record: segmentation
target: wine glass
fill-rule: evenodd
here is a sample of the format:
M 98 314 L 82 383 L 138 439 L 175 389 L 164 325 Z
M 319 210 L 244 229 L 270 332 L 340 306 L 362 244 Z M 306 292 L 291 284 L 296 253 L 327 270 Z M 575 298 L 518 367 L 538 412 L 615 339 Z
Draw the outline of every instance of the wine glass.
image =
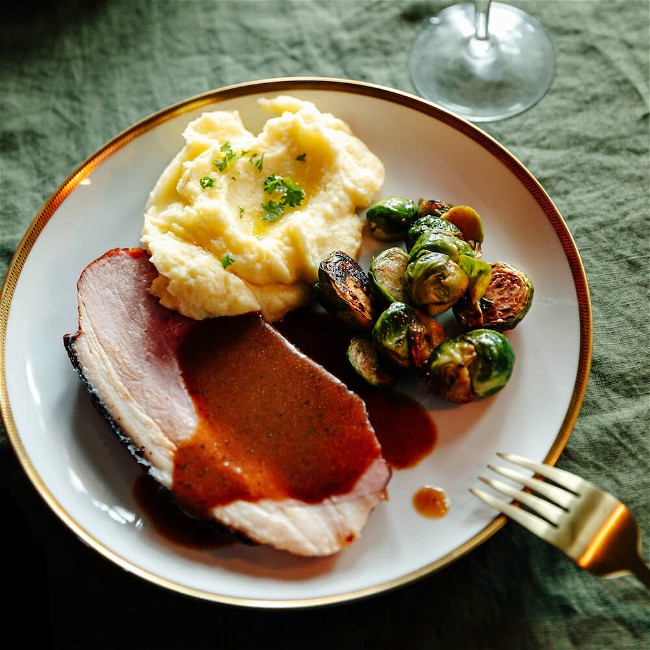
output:
M 451 5 L 430 19 L 415 38 L 410 58 L 410 70 L 413 84 L 420 95 L 470 121 L 481 122 L 503 119 L 520 113 L 534 105 L 546 94 L 553 80 L 555 68 L 555 56 L 552 42 L 538 21 L 518 8 L 490 0 L 475 0 L 467 3 Z

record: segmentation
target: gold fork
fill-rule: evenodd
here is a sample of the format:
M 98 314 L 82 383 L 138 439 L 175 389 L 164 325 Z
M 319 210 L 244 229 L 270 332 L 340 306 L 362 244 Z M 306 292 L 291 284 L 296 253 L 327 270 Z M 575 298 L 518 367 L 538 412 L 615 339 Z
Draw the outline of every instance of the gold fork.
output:
M 565 553 L 581 567 L 600 577 L 616 577 L 631 573 L 650 589 L 650 569 L 640 557 L 641 537 L 636 520 L 623 503 L 610 494 L 601 490 L 591 483 L 565 470 L 532 462 L 520 456 L 499 453 L 498 456 L 511 463 L 530 470 L 552 481 L 555 485 L 504 467 L 487 466 L 493 471 L 536 492 L 544 498 L 516 488 L 500 480 L 479 478 L 496 491 L 514 499 L 527 510 L 505 502 L 482 490 L 471 488 L 473 494 Z

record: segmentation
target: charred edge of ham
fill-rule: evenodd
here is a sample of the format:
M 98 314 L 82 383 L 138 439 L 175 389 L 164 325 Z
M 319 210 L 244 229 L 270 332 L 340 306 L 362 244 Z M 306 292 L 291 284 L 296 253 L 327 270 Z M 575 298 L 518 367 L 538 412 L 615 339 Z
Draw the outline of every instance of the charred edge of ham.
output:
M 125 446 L 140 465 L 150 474 L 152 469 L 152 464 L 144 457 L 144 448 L 136 446 L 130 438 L 121 428 L 110 412 L 85 374 L 74 348 L 74 344 L 80 333 L 75 334 L 66 334 L 63 338 L 66 351 L 74 368 L 77 372 L 83 385 L 89 394 L 93 405 L 98 412 L 107 422 L 113 432 L 121 443 Z
M 258 546 L 259 544 L 239 531 L 228 527 L 212 519 L 196 517 L 196 513 L 188 511 L 176 500 L 172 491 L 158 481 L 152 472 L 153 468 L 151 463 L 147 460 L 144 454 L 144 448 L 136 446 L 130 438 L 122 429 L 100 397 L 95 389 L 84 373 L 73 345 L 80 334 L 65 334 L 63 338 L 65 348 L 72 365 L 91 399 L 91 403 L 97 411 L 107 422 L 111 430 L 118 440 L 129 452 L 144 471 L 155 487 L 169 499 L 171 503 L 188 517 L 199 523 L 202 527 L 220 537 L 237 541 L 250 546 Z

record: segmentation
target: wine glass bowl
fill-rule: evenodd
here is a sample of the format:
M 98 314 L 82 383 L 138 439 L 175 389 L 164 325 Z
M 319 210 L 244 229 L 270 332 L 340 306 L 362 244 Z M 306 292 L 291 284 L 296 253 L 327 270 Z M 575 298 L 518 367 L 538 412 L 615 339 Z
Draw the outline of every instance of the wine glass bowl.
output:
M 539 22 L 528 14 L 512 6 L 488 0 L 477 0 L 473 2 L 452 5 L 444 9 L 430 19 L 416 36 L 410 56 L 410 71 L 413 84 L 420 95 L 470 121 L 480 122 L 504 119 L 522 112 L 534 105 L 546 94 L 552 83 L 555 71 L 555 56 L 552 42 Z

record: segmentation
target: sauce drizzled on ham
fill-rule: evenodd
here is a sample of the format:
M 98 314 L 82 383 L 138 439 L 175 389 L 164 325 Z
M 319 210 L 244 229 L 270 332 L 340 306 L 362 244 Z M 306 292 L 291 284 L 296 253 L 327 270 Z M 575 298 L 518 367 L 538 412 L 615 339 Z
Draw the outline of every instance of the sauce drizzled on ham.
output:
M 361 476 L 375 460 L 381 457 L 381 450 L 369 426 L 363 401 L 295 349 L 257 314 L 204 320 L 188 331 L 180 345 L 179 360 L 185 384 L 199 415 L 199 423 L 194 436 L 179 444 L 174 460 L 173 490 L 180 503 L 199 512 L 238 500 L 281 499 L 291 498 L 310 503 L 318 503 L 331 496 L 350 493 Z

